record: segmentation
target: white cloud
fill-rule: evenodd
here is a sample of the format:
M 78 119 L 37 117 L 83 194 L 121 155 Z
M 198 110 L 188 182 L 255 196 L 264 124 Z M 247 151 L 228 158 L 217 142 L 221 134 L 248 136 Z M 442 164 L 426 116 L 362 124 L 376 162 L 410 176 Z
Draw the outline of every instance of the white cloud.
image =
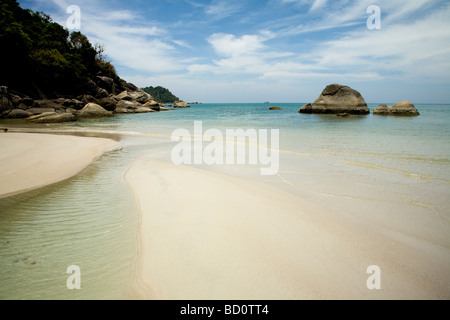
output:
M 229 1 L 217 0 L 213 0 L 209 5 L 205 6 L 205 13 L 210 16 L 217 20 L 220 20 L 230 16 L 236 13 L 240 10 L 242 5 L 240 1 Z
M 327 3 L 327 0 L 315 0 L 311 7 L 310 12 L 311 10 L 311 12 L 319 9 L 324 7 Z

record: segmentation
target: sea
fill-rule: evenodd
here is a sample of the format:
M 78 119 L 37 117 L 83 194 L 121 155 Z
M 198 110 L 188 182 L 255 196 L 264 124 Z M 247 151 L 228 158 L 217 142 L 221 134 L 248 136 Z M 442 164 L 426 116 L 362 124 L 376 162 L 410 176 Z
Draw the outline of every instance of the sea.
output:
M 279 169 L 274 175 L 261 175 L 261 164 L 191 164 L 201 169 L 257 181 L 288 192 L 343 218 L 352 218 L 388 231 L 394 229 L 419 239 L 425 239 L 450 250 L 450 104 L 416 104 L 420 117 L 400 117 L 368 115 L 355 115 L 345 118 L 329 115 L 298 114 L 302 103 L 231 103 L 213 104 L 194 104 L 189 108 L 156 113 L 117 115 L 112 118 L 85 120 L 67 124 L 46 125 L 45 131 L 49 132 L 113 138 L 121 142 L 121 146 L 106 153 L 73 178 L 56 184 L 11 197 L 0 199 L 0 299 L 138 299 L 133 287 L 136 266 L 138 213 L 132 195 L 123 178 L 133 161 L 142 157 L 157 158 L 164 161 L 171 161 L 173 148 L 178 144 L 171 137 L 178 128 L 194 134 L 196 122 L 201 121 L 203 130 L 214 129 L 225 134 L 228 129 L 278 130 L 279 134 Z M 81 273 L 81 290 L 69 290 L 67 284 L 70 274 L 68 267 L 79 266 Z M 20 120 L 2 120 L 2 126 L 26 128 L 30 131 L 41 131 L 43 126 L 31 126 Z M 271 105 L 284 109 L 273 111 L 268 110 Z M 368 105 L 373 110 L 379 103 Z

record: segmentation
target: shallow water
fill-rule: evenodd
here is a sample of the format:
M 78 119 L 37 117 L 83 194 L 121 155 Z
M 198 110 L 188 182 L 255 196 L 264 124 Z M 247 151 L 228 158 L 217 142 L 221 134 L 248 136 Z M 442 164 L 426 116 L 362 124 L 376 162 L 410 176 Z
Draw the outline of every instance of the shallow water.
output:
M 260 181 L 285 190 L 339 214 L 368 221 L 381 228 L 393 228 L 420 239 L 425 239 L 450 250 L 450 211 L 447 206 L 450 192 L 450 105 L 417 105 L 421 117 L 354 116 L 344 119 L 331 115 L 303 115 L 296 113 L 302 104 L 276 104 L 285 111 L 268 111 L 269 104 L 205 104 L 174 111 L 146 114 L 117 116 L 113 118 L 47 126 L 47 130 L 64 130 L 92 136 L 107 134 L 120 137 L 123 148 L 106 154 L 77 176 L 64 182 L 0 201 L 0 299 L 127 299 L 135 297 L 132 288 L 136 250 L 137 213 L 132 196 L 123 180 L 127 167 L 138 157 L 144 154 L 169 161 L 171 148 L 170 136 L 174 129 L 183 128 L 193 133 L 194 121 L 203 121 L 203 129 L 216 128 L 221 130 L 237 128 L 280 129 L 280 168 L 278 175 L 263 177 L 259 175 L 259 166 L 200 166 L 205 169 Z M 82 290 L 69 291 L 66 286 L 66 268 L 72 264 L 81 267 Z M 385 225 L 386 216 L 392 225 Z M 7 123 L 20 125 L 20 121 Z

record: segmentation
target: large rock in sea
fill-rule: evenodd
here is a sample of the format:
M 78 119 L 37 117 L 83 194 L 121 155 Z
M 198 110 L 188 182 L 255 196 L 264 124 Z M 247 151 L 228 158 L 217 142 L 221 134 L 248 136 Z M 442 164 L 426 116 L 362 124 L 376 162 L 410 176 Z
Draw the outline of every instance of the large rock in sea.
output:
M 111 117 L 113 116 L 113 112 L 108 111 L 99 105 L 94 103 L 89 103 L 81 110 L 77 112 L 77 117 L 80 118 L 94 118 L 107 117 Z
M 404 116 L 419 116 L 420 114 L 416 108 L 411 102 L 406 101 L 402 101 L 392 106 L 382 105 L 381 105 L 374 109 L 373 114 L 376 115 L 383 115 Z
M 174 104 L 174 108 L 190 108 L 190 105 L 187 103 L 183 101 L 175 101 Z
M 300 109 L 299 113 L 337 114 L 342 113 L 355 114 L 361 114 L 363 115 L 371 113 L 364 99 L 359 92 L 347 86 L 336 84 L 331 85 L 327 86 L 319 97 L 312 105 L 310 104 L 305 105 Z

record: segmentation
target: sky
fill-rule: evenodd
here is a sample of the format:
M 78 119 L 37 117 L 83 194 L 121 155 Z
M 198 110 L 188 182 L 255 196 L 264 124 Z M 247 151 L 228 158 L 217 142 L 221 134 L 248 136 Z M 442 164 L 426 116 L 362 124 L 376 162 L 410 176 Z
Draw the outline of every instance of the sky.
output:
M 68 28 L 78 27 L 72 11 L 67 9 L 74 4 L 80 8 L 79 30 L 88 37 L 93 44 L 102 44 L 108 57 L 116 68 L 120 77 L 140 87 L 164 86 L 185 101 L 214 102 L 286 102 L 301 103 L 314 102 L 328 84 L 337 83 L 349 86 L 359 91 L 368 103 L 393 103 L 406 100 L 416 103 L 450 103 L 450 0 L 333 0 L 83 0 L 18 0 L 23 8 L 46 12 L 55 21 Z M 368 10 L 373 4 L 379 8 L 379 20 L 376 11 Z M 373 29 L 374 23 L 380 21 L 379 29 Z

